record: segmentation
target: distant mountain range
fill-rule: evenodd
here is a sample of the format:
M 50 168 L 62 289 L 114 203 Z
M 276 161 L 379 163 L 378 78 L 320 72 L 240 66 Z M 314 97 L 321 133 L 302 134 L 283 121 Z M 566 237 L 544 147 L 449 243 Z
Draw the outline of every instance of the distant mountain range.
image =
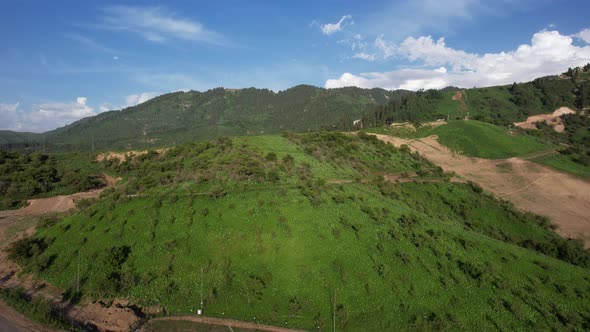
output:
M 63 151 L 84 151 L 114 149 L 133 149 L 155 147 L 213 138 L 221 136 L 272 134 L 285 131 L 302 132 L 321 129 L 336 130 L 350 130 L 368 126 L 377 126 L 404 121 L 421 122 L 439 119 L 455 119 L 469 117 L 496 124 L 505 125 L 524 120 L 531 115 L 551 112 L 560 107 L 565 106 L 581 110 L 590 107 L 590 64 L 582 68 L 570 69 L 562 75 L 543 77 L 527 83 L 461 90 L 452 86 L 444 89 L 413 92 L 405 90 L 364 89 L 353 87 L 326 89 L 302 84 L 280 92 L 257 88 L 237 89 L 218 88 L 202 92 L 195 91 L 167 93 L 136 106 L 117 111 L 111 111 L 77 121 L 69 125 L 43 133 L 23 133 L 8 131 L 0 131 L 0 149 Z
M 339 127 L 352 126 L 353 121 L 370 111 L 377 105 L 384 105 L 393 97 L 412 93 L 404 90 L 391 91 L 380 89 L 364 89 L 353 87 L 333 89 L 326 89 L 305 85 L 299 85 L 280 92 L 263 89 L 230 89 L 218 88 L 202 92 L 195 91 L 170 93 L 159 96 L 139 105 L 118 111 L 105 112 L 96 116 L 85 118 L 63 127 L 43 133 L 23 133 L 8 131 L 0 131 L 0 146 L 7 148 L 42 148 L 54 151 L 64 150 L 115 149 L 141 148 L 174 144 L 188 141 L 209 139 L 219 136 L 226 136 L 277 133 L 284 131 L 304 131 Z

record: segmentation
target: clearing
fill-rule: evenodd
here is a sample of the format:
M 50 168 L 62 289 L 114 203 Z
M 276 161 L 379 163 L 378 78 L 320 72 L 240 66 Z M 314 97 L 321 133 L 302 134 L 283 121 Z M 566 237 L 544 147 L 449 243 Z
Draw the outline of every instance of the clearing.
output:
M 0 211 L 0 218 L 4 218 L 16 216 L 36 215 L 40 215 L 53 212 L 65 212 L 74 208 L 77 201 L 84 199 L 96 198 L 107 188 L 114 185 L 121 178 L 114 178 L 104 173 L 103 176 L 107 182 L 107 186 L 105 187 L 84 192 L 75 193 L 70 195 L 63 195 L 46 198 L 34 199 L 28 200 L 28 205 L 20 209 L 14 210 L 8 210 Z
M 590 247 L 590 194 L 590 182 L 575 177 L 518 157 L 493 160 L 464 156 L 453 152 L 438 142 L 436 136 L 431 136 L 419 139 L 406 139 L 376 134 L 380 140 L 391 143 L 395 146 L 408 145 L 412 150 L 417 151 L 447 171 L 452 171 L 462 178 L 476 182 L 484 188 L 502 198 L 510 200 L 519 208 L 550 217 L 558 227 L 557 232 L 563 236 L 581 238 L 586 242 L 586 247 Z
M 540 122 L 544 122 L 548 125 L 552 127 L 555 131 L 560 133 L 564 131 L 565 127 L 561 118 L 562 115 L 571 114 L 575 114 L 575 111 L 567 107 L 561 107 L 554 111 L 553 113 L 536 115 L 528 117 L 526 121 L 514 123 L 515 126 L 525 129 L 537 129 L 536 124 Z

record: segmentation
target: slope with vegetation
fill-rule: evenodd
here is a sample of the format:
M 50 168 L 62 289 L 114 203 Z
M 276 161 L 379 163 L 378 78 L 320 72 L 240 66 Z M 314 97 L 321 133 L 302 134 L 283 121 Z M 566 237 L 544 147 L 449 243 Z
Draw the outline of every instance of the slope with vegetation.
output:
M 363 129 L 365 131 L 414 138 L 437 135 L 439 142 L 453 150 L 470 156 L 495 159 L 527 155 L 538 151 L 540 155 L 532 160 L 578 176 L 590 178 L 590 119 L 587 114 L 590 104 L 590 64 L 583 67 L 574 68 L 559 76 L 552 76 L 537 79 L 531 82 L 504 86 L 470 89 L 459 91 L 419 91 L 414 95 L 395 98 L 386 105 L 378 107 L 363 118 L 364 123 L 376 123 L 379 127 Z M 566 114 L 561 116 L 559 122 L 563 123 L 564 131 L 560 134 L 543 122 L 536 123 L 539 130 L 524 130 L 513 126 L 514 122 L 521 121 L 532 115 L 551 113 L 562 106 L 577 110 L 577 114 Z M 449 124 L 433 127 L 419 124 L 437 119 L 450 119 Z M 407 126 L 389 127 L 392 123 L 405 121 L 413 123 L 417 130 Z M 480 121 L 452 121 L 464 118 L 476 119 Z M 554 150 L 560 153 L 541 153 Z
M 393 127 L 371 128 L 363 131 L 397 136 L 407 138 L 421 138 L 436 135 L 439 142 L 453 151 L 467 156 L 491 159 L 498 159 L 514 157 L 554 150 L 558 147 L 541 138 L 530 134 L 523 130 L 515 128 L 510 129 L 475 120 L 469 121 L 452 121 L 439 126 L 433 126 L 425 125 L 413 130 L 407 127 Z
M 16 242 L 9 253 L 29 271 L 67 290 L 66 295 L 74 300 L 126 298 L 143 307 L 159 307 L 169 314 L 194 313 L 199 306 L 199 292 L 202 273 L 206 315 L 256 321 L 262 323 L 308 329 L 329 329 L 335 316 L 336 328 L 348 330 L 448 329 L 472 330 L 490 328 L 505 330 L 582 329 L 590 328 L 590 300 L 589 255 L 579 242 L 559 237 L 545 218 L 516 210 L 510 203 L 493 198 L 474 183 L 452 183 L 440 169 L 409 149 L 397 149 L 370 136 L 320 132 L 307 134 L 229 138 L 181 145 L 160 153 L 152 152 L 107 166 L 124 177 L 122 186 L 106 191 L 101 199 L 62 221 L 43 225 L 33 237 Z M 439 181 L 426 183 L 390 183 L 383 176 L 413 172 Z M 80 294 L 75 292 L 78 256 L 80 260 Z
M 275 92 L 265 89 L 231 89 L 217 88 L 203 92 L 193 91 L 168 93 L 136 106 L 117 111 L 106 112 L 42 134 L 23 134 L 6 131 L 0 132 L 0 146 L 5 149 L 42 148 L 52 151 L 89 151 L 93 149 L 130 149 L 177 144 L 183 142 L 210 139 L 221 136 L 248 135 L 267 133 L 279 133 L 285 131 L 306 131 L 322 129 L 352 128 L 353 120 L 358 118 L 378 104 L 385 104 L 392 96 L 407 92 L 355 88 L 325 89 L 304 85 L 300 85 L 283 91 Z
M 23 206 L 28 199 L 74 193 L 98 187 L 103 185 L 100 176 L 100 165 L 93 165 L 90 154 L 71 154 L 52 156 L 37 152 L 30 154 L 22 154 L 14 152 L 0 151 L 0 210 L 17 208 Z
M 394 96 L 387 104 L 377 107 L 363 117 L 363 124 L 374 127 L 390 124 L 394 122 L 412 122 L 417 123 L 445 119 L 449 120 L 469 118 L 504 126 L 510 125 L 515 122 L 525 120 L 528 116 L 546 113 L 550 113 L 563 106 L 581 110 L 590 107 L 590 64 L 580 68 L 571 69 L 559 76 L 549 76 L 536 79 L 531 82 L 500 86 L 466 89 L 458 92 L 453 89 L 418 91 L 416 93 Z

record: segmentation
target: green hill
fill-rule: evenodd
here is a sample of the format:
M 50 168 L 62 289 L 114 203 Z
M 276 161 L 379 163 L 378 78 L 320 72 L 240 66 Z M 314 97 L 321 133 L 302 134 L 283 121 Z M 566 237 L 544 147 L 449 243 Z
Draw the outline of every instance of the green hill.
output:
M 546 330 L 586 329 L 590 323 L 590 299 L 589 256 L 578 241 L 565 240 L 552 231 L 547 219 L 517 211 L 511 204 L 491 197 L 474 184 L 452 183 L 438 168 L 417 155 L 379 141 L 371 136 L 323 132 L 304 134 L 226 138 L 177 146 L 159 154 L 155 152 L 104 165 L 125 178 L 118 188 L 109 191 L 97 202 L 84 204 L 81 211 L 58 223 L 44 223 L 34 237 L 17 242 L 10 252 L 26 269 L 65 289 L 69 298 L 94 300 L 126 297 L 141 307 L 160 307 L 168 314 L 191 314 L 199 307 L 200 275 L 203 270 L 205 315 L 238 319 L 312 330 L 331 328 L 334 313 L 338 330 Z M 421 182 L 385 183 L 381 175 L 417 173 Z M 81 294 L 75 294 L 78 252 L 81 258 Z
M 455 88 L 412 92 L 400 90 L 366 89 L 351 87 L 335 89 L 326 89 L 305 85 L 301 85 L 279 92 L 262 89 L 230 89 L 218 88 L 203 92 L 194 91 L 169 93 L 155 98 L 142 104 L 119 111 L 106 112 L 42 134 L 0 131 L 0 148 L 9 149 L 59 151 L 81 151 L 117 149 L 133 149 L 166 146 L 191 141 L 212 139 L 220 136 L 253 135 L 279 133 L 284 131 L 303 132 L 322 129 L 346 131 L 369 127 L 377 127 L 395 122 L 422 122 L 444 119 L 450 120 L 468 118 L 504 126 L 536 114 L 549 113 L 562 106 L 580 109 L 590 107 L 590 67 L 573 69 L 559 76 L 542 77 L 531 82 L 510 85 L 459 90 Z M 357 126 L 353 126 L 353 121 L 361 119 Z
M 364 89 L 356 88 L 324 89 L 311 86 L 300 85 L 284 91 L 276 92 L 265 89 L 229 89 L 219 88 L 203 92 L 194 91 L 169 93 L 155 98 L 139 105 L 121 110 L 102 113 L 96 116 L 83 119 L 61 128 L 41 134 L 23 134 L 6 131 L 0 132 L 0 146 L 7 148 L 26 148 L 32 146 L 49 151 L 83 151 L 113 149 L 131 149 L 171 145 L 189 141 L 212 139 L 221 136 L 252 135 L 266 133 L 280 133 L 284 131 L 295 131 L 299 132 L 322 129 L 345 128 L 351 129 L 353 120 L 359 118 L 379 104 L 383 104 L 396 95 L 407 93 L 403 91 L 389 91 L 381 89 Z

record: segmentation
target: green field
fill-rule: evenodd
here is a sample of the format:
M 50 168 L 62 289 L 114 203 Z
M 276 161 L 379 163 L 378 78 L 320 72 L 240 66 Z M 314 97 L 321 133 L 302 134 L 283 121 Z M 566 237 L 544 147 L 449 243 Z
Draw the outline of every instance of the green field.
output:
M 559 154 L 552 154 L 554 155 L 542 156 L 531 160 L 541 164 L 552 167 L 552 168 L 584 178 L 590 179 L 590 167 L 574 162 L 570 157 Z
M 163 154 L 151 153 L 109 167 L 125 178 L 117 189 L 106 191 L 100 200 L 58 223 L 44 223 L 33 238 L 18 242 L 11 251 L 11 256 L 43 279 L 67 290 L 66 297 L 91 300 L 127 297 L 140 306 L 158 306 L 168 314 L 194 314 L 199 306 L 201 270 L 203 274 L 205 314 L 267 324 L 315 330 L 330 329 L 334 311 L 338 330 L 507 330 L 582 329 L 590 323 L 590 294 L 589 259 L 580 242 L 559 238 L 545 218 L 517 211 L 512 205 L 489 196 L 474 184 L 449 183 L 441 170 L 415 154 L 396 149 L 369 136 L 322 133 L 237 138 L 187 144 L 169 150 Z M 438 176 L 440 183 L 385 183 L 380 174 L 416 172 L 425 176 Z M 74 293 L 80 252 L 81 294 Z M 539 146 L 533 144 L 513 153 L 525 153 Z M 331 180 L 355 180 L 335 185 Z M 474 121 L 474 126 L 496 132 Z
M 525 155 L 545 150 L 549 150 L 554 147 L 539 141 L 537 138 L 523 134 L 513 129 L 511 134 L 507 129 L 490 124 L 482 122 L 470 120 L 471 121 L 453 121 L 446 125 L 438 127 L 432 130 L 432 134 L 437 135 L 439 142 L 453 150 L 468 156 L 478 157 L 490 159 L 499 159 Z

